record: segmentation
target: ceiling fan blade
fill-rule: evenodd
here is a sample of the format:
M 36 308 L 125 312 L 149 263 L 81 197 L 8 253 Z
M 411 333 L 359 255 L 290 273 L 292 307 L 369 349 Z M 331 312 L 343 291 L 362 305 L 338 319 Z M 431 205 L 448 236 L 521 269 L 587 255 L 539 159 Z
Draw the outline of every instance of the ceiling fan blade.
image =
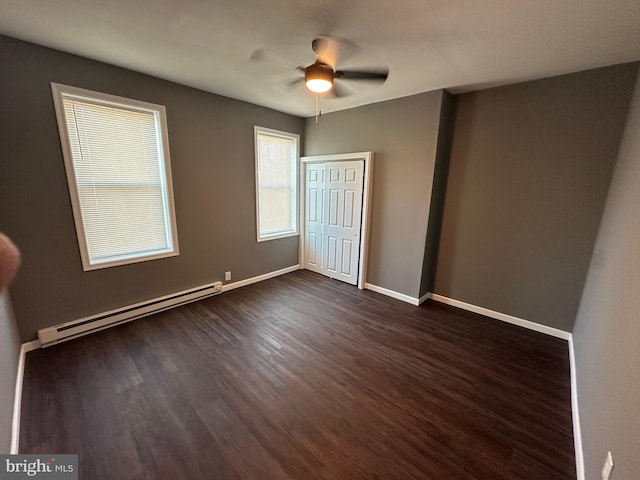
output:
M 323 36 L 319 36 L 312 41 L 312 49 L 316 54 L 320 54 L 322 52 L 327 48 L 330 41 L 329 37 Z
M 389 72 L 388 68 L 379 68 L 381 69 L 361 70 L 337 70 L 334 76 L 339 79 L 346 80 L 358 80 L 373 81 L 384 82 L 388 78 Z
M 330 66 L 331 68 L 335 68 L 338 52 L 338 42 L 328 37 L 318 37 L 312 41 L 312 50 L 316 53 L 317 59 L 320 62 Z
M 300 84 L 302 84 L 304 83 L 304 79 L 302 76 L 301 78 L 297 78 L 288 82 L 287 81 L 287 86 L 291 88 L 292 88 Z
M 253 52 L 249 58 L 252 61 L 261 61 L 265 60 L 266 55 L 266 51 L 264 48 L 260 48 L 253 51 Z
M 268 47 L 260 48 L 253 51 L 249 58 L 250 61 L 255 62 L 261 62 L 269 64 L 280 65 L 290 67 L 298 65 L 299 63 L 291 59 Z
M 336 98 L 340 98 L 348 96 L 352 94 L 352 92 L 351 92 L 342 85 L 341 86 L 338 82 L 334 82 L 331 89 L 328 93 L 333 97 Z

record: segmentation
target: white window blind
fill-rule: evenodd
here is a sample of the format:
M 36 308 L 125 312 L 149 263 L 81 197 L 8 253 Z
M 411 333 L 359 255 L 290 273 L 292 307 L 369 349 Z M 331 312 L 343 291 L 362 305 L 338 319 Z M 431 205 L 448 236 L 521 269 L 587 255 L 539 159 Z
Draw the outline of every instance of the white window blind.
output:
M 299 135 L 267 129 L 255 126 L 256 170 L 257 225 L 258 235 L 258 241 L 274 239 L 298 234 L 297 219 L 297 179 L 298 147 Z
M 164 107 L 53 84 L 59 125 L 82 259 L 86 270 L 163 257 L 177 254 L 177 236 L 175 231 Z

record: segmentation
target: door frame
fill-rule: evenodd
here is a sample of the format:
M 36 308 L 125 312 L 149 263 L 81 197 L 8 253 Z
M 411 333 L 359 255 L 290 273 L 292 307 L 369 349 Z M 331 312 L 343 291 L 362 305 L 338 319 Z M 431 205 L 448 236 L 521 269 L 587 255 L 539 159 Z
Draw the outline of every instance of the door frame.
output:
M 328 162 L 363 160 L 364 164 L 363 194 L 361 228 L 359 251 L 358 274 L 357 285 L 358 289 L 364 289 L 366 281 L 368 262 L 371 201 L 373 162 L 374 156 L 372 151 L 312 156 L 304 156 L 300 158 L 299 181 L 300 186 L 299 195 L 299 220 L 301 228 L 301 233 L 299 237 L 299 260 L 300 268 L 304 268 L 305 262 L 305 247 L 306 227 L 305 223 L 306 207 L 306 164 L 315 163 L 330 163 Z

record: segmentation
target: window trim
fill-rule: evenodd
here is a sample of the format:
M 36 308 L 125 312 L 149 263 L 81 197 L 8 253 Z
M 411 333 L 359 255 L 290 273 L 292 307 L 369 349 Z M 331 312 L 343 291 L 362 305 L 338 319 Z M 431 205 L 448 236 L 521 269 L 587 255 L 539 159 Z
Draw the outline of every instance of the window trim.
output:
M 83 270 L 88 271 L 171 257 L 179 255 L 179 250 L 175 210 L 166 114 L 165 106 L 52 82 L 51 86 L 68 187 Z M 77 178 L 75 172 L 63 101 L 64 96 L 132 111 L 143 111 L 152 112 L 156 120 L 156 124 L 160 131 L 159 148 L 163 158 L 163 168 L 160 176 L 163 189 L 166 217 L 165 217 L 167 237 L 171 244 L 170 248 L 162 250 L 154 250 L 147 254 L 140 252 L 133 254 L 114 255 L 103 261 L 91 260 L 89 253 L 85 228 L 79 199 Z
M 295 236 L 299 235 L 300 228 L 299 215 L 299 183 L 300 159 L 300 135 L 259 126 L 254 126 L 255 187 L 256 207 L 256 234 L 257 242 L 261 242 Z M 293 205 L 292 218 L 295 229 L 288 231 L 262 235 L 260 233 L 260 209 L 259 192 L 260 184 L 258 163 L 259 159 L 258 154 L 258 138 L 259 134 L 263 134 L 293 140 L 295 144 L 295 149 L 293 161 L 293 168 L 292 177 L 294 190 L 292 193 L 292 207 Z

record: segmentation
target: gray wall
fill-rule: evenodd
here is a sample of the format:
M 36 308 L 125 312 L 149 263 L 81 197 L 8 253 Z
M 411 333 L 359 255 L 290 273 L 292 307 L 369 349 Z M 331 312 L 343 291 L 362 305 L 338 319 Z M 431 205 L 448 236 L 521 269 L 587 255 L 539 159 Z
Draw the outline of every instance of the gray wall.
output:
M 223 271 L 231 270 L 235 281 L 298 264 L 298 237 L 259 243 L 255 240 L 255 211 L 253 125 L 257 125 L 302 134 L 304 123 L 302 119 L 264 108 L 186 87 L 116 67 L 0 36 L 0 196 L 0 228 L 11 236 L 23 253 L 22 268 L 12 286 L 12 299 L 23 341 L 33 338 L 38 329 L 180 290 L 223 279 Z M 83 273 L 75 232 L 50 87 L 51 81 L 165 105 L 167 112 L 180 256 Z
M 622 135 L 637 65 L 628 64 L 461 95 L 457 98 L 458 104 L 434 293 L 568 331 L 572 329 Z
M 638 81 L 618 160 L 589 270 L 573 333 L 576 362 L 578 393 L 586 476 L 587 480 L 598 479 L 607 451 L 612 450 L 614 462 L 612 480 L 640 479 L 640 400 L 640 160 L 640 81 Z
M 10 450 L 16 376 L 20 345 L 19 335 L 11 307 L 8 291 L 0 291 L 0 453 L 7 454 Z
M 375 151 L 372 197 L 372 214 L 368 277 L 366 282 L 415 298 L 419 296 L 426 236 L 443 92 L 436 91 L 323 115 L 317 124 L 313 118 L 307 119 L 305 127 L 305 155 L 313 155 L 368 151 Z

